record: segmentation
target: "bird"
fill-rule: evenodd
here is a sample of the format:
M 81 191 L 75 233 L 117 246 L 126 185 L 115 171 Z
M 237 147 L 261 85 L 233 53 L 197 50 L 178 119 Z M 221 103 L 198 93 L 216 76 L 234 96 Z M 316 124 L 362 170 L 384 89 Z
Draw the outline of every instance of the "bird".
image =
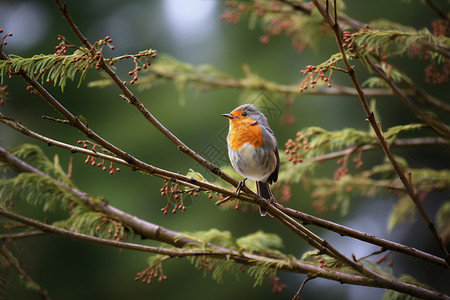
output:
M 244 179 L 240 181 L 236 189 L 236 195 L 238 196 L 241 189 L 245 184 L 246 179 L 250 179 L 256 182 L 257 194 L 271 203 L 276 201 L 270 189 L 269 185 L 277 181 L 280 165 L 280 160 L 278 150 L 277 140 L 273 131 L 269 126 L 268 121 L 264 114 L 257 109 L 253 104 L 244 104 L 239 106 L 229 113 L 221 115 L 229 119 L 229 131 L 227 137 L 228 156 L 233 167 Z M 265 216 L 268 212 L 260 206 L 259 209 L 261 216 Z

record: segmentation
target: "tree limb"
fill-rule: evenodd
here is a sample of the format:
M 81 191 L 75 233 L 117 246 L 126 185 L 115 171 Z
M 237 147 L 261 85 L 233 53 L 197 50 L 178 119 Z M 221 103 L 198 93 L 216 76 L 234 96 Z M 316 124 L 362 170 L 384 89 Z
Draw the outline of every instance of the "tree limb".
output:
M 405 174 L 392 153 L 375 118 L 374 114 L 370 109 L 369 105 L 356 77 L 354 68 L 349 64 L 344 47 L 343 46 L 342 33 L 337 20 L 337 14 L 336 1 L 334 1 L 334 20 L 324 6 L 317 0 L 313 0 L 314 4 L 333 31 L 336 39 L 337 44 L 342 54 L 342 59 L 346 67 L 349 76 L 354 86 L 357 91 L 364 111 L 370 124 L 378 138 L 382 148 L 395 170 L 400 179 L 405 187 L 406 191 L 411 198 L 428 227 L 440 250 L 447 264 L 448 268 L 450 268 L 450 257 L 441 238 L 438 234 L 435 227 L 417 196 L 412 185 L 407 178 Z
M 339 234 L 358 239 L 384 248 L 390 250 L 395 251 L 428 261 L 441 266 L 446 267 L 446 263 L 443 259 L 411 247 L 400 244 L 349 228 L 342 225 L 303 213 L 286 207 L 280 204 L 275 204 L 275 206 L 289 216 L 298 219 L 307 224 L 315 225 L 335 232 Z M 24 134 L 37 139 L 47 144 L 57 146 L 69 150 L 73 153 L 80 153 L 104 159 L 110 161 L 132 168 L 134 167 L 121 159 L 116 157 L 104 154 L 100 152 L 70 145 L 45 137 L 28 129 L 22 124 L 5 117 L 0 114 L 0 122 L 4 123 L 12 128 L 17 130 Z M 166 180 L 174 180 L 178 183 L 190 187 L 197 188 L 201 188 L 224 194 L 222 188 L 214 185 L 206 185 L 200 186 L 190 183 L 186 177 L 185 180 L 177 179 L 163 175 L 156 169 L 154 175 Z M 29 172 L 40 172 L 28 165 L 23 165 L 22 161 L 9 154 L 0 147 L 0 157 L 12 164 L 22 171 Z M 419 143 L 438 143 L 443 142 L 438 138 L 434 138 L 426 139 L 420 138 L 418 139 L 397 139 L 396 142 L 400 144 L 416 145 Z M 240 194 L 238 199 L 254 203 L 252 199 L 244 194 Z M 233 195 L 234 192 L 228 190 L 228 196 Z M 335 151 L 334 155 L 342 154 Z M 319 160 L 329 159 L 324 157 Z M 91 202 L 85 201 L 87 205 Z M 322 242 L 319 238 L 319 243 Z

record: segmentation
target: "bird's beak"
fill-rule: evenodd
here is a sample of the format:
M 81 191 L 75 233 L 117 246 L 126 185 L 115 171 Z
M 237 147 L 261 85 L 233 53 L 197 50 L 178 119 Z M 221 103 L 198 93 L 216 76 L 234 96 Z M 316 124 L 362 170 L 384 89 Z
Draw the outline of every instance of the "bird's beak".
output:
M 236 118 L 236 116 L 231 114 L 222 114 L 222 116 L 223 116 L 230 119 Z

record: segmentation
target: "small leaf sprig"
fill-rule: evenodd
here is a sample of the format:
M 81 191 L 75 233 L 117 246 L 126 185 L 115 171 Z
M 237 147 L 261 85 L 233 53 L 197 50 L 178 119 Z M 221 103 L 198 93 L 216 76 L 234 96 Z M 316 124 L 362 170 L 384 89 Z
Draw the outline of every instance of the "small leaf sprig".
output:
M 112 67 L 117 61 L 124 59 L 128 59 L 129 58 L 133 59 L 134 65 L 135 65 L 134 69 L 128 72 L 128 75 L 134 75 L 132 81 L 131 79 L 130 84 L 134 84 L 138 79 L 138 72 L 142 70 L 143 69 L 147 69 L 151 64 L 151 63 L 150 59 L 154 58 L 158 55 L 156 50 L 148 49 L 150 50 L 145 50 L 141 51 L 137 54 L 131 55 L 124 55 L 117 57 L 108 59 L 105 61 L 109 61 L 109 63 Z M 141 68 L 141 61 L 143 61 L 142 66 Z

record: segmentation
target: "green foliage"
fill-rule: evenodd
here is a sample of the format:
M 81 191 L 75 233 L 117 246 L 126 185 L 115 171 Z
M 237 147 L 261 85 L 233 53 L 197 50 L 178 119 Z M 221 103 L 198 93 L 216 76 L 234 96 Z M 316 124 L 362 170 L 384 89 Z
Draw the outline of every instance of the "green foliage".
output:
M 300 131 L 294 140 L 289 140 L 286 144 L 287 159 L 285 154 L 281 154 L 281 167 L 279 177 L 279 181 L 287 183 L 293 183 L 301 180 L 312 189 L 311 196 L 314 200 L 313 205 L 319 213 L 327 211 L 329 205 L 333 209 L 340 208 L 341 214 L 345 215 L 349 210 L 352 197 L 371 197 L 395 194 L 399 196 L 399 200 L 393 209 L 389 217 L 388 230 L 391 231 L 400 221 L 413 220 L 415 206 L 406 194 L 391 165 L 388 161 L 364 171 L 359 171 L 362 166 L 362 152 L 365 147 L 372 145 L 372 149 L 377 148 L 378 140 L 371 131 L 362 131 L 350 128 L 336 131 L 330 131 L 317 127 L 310 127 Z M 429 168 L 417 169 L 409 169 L 406 161 L 400 157 L 395 157 L 403 169 L 410 172 L 414 187 L 423 197 L 433 191 L 450 190 L 450 171 L 446 170 L 437 171 Z M 312 175 L 322 161 L 330 158 L 337 159 L 339 167 L 336 171 L 333 178 L 322 178 L 314 176 L 304 176 L 305 174 Z M 393 145 L 399 135 L 404 132 L 417 130 L 423 128 L 423 124 L 396 125 L 384 131 L 384 136 L 388 143 Z M 355 175 L 349 172 L 352 154 L 356 156 L 353 160 L 355 164 Z
M 308 251 L 304 253 L 303 254 L 301 258 L 304 261 L 311 262 L 316 264 L 320 264 L 321 266 L 329 268 L 333 268 L 337 267 L 341 265 L 336 259 L 328 255 L 324 254 L 322 254 L 319 249 L 318 251 L 317 249 L 315 250 Z
M 358 50 L 362 55 L 372 54 L 391 57 L 405 54 L 405 53 L 413 48 L 422 48 L 424 43 L 428 43 L 438 48 L 442 46 L 450 47 L 450 38 L 443 36 L 436 37 L 426 28 L 419 30 L 404 26 L 400 26 L 390 22 L 388 23 L 379 22 L 374 24 L 374 26 L 383 27 L 398 27 L 394 29 L 361 29 L 352 35 L 354 41 L 358 46 Z M 444 62 L 445 58 L 441 54 L 431 47 L 431 58 L 440 63 Z
M 254 288 L 255 287 L 262 285 L 264 279 L 268 277 L 273 277 L 276 275 L 277 265 L 275 262 L 269 262 L 265 263 L 258 263 L 258 264 L 251 267 L 247 270 L 247 272 L 250 276 L 255 278 Z
M 350 147 L 354 147 L 356 152 L 357 148 L 364 145 L 377 144 L 377 139 L 372 131 L 362 131 L 351 128 L 347 128 L 336 131 L 331 131 L 318 127 L 308 127 L 298 132 L 295 140 L 291 140 L 286 143 L 287 151 L 292 151 L 288 154 L 297 158 L 301 158 L 301 163 L 297 163 L 293 165 L 286 159 L 281 159 L 281 171 L 279 177 L 279 181 L 294 182 L 299 182 L 303 175 L 307 172 L 311 172 L 318 166 L 321 161 L 316 158 L 328 152 Z M 402 129 L 408 130 L 408 125 Z
M 179 239 L 187 237 L 191 239 L 200 242 L 198 243 L 192 243 L 187 246 L 194 248 L 198 248 L 200 244 L 201 246 L 206 248 L 208 244 L 212 244 L 226 248 L 231 249 L 237 249 L 237 247 L 235 239 L 229 231 L 222 231 L 212 228 L 207 231 L 185 232 L 179 238 Z
M 445 201 L 441 206 L 436 214 L 436 224 L 438 232 L 444 241 L 444 243 L 446 243 L 450 241 L 450 201 Z
M 68 186 L 72 185 L 71 181 L 65 172 L 61 167 L 58 155 L 55 155 L 53 161 L 49 160 L 40 147 L 36 145 L 32 144 L 23 144 L 10 150 L 11 153 L 27 163 L 31 165 L 45 174 L 58 181 L 63 183 Z
M 9 60 L 0 60 L 0 74 L 1 82 L 3 83 L 4 78 L 10 74 L 19 73 L 24 73 L 32 78 L 40 78 L 42 82 L 48 81 L 54 83 L 54 86 L 60 86 L 63 91 L 67 81 L 67 79 L 74 80 L 77 74 L 80 73 L 79 86 L 87 74 L 87 71 L 98 61 L 91 59 L 88 55 L 87 48 L 81 47 L 72 54 L 67 55 L 47 54 L 42 54 L 36 55 L 30 58 L 23 58 L 19 56 L 11 54 Z
M 329 202 L 332 209 L 336 209 L 340 206 L 340 211 L 344 215 L 349 211 L 351 200 L 358 197 L 370 197 L 392 195 L 398 195 L 399 199 L 393 208 L 389 216 L 388 227 L 389 232 L 402 221 L 410 220 L 414 220 L 415 211 L 415 207 L 412 201 L 405 192 L 390 163 L 386 161 L 385 163 L 375 166 L 368 170 L 359 172 L 354 174 L 345 174 L 338 179 L 318 178 L 309 179 L 308 183 L 312 188 L 311 196 L 314 200 L 313 205 L 318 212 L 326 212 Z M 446 170 L 439 171 L 428 169 L 409 169 L 404 160 L 402 164 L 406 171 L 411 172 L 413 184 L 419 194 L 423 197 L 434 191 L 450 190 L 450 171 Z
M 388 129 L 384 134 L 384 138 L 391 143 L 394 141 L 398 134 L 399 134 L 406 131 L 411 131 L 423 128 L 426 126 L 424 124 L 420 124 L 410 123 L 412 124 L 394 126 Z
M 429 192 L 437 191 L 445 191 L 450 189 L 450 170 L 438 170 L 423 168 L 425 169 L 414 169 L 410 170 L 411 174 L 411 178 L 415 188 L 423 200 Z M 393 208 L 389 216 L 387 228 L 390 233 L 394 227 L 403 221 L 415 221 L 416 209 L 411 199 L 406 194 L 401 196 Z M 450 205 L 445 201 L 441 206 L 436 215 L 436 221 L 439 232 L 443 237 L 447 237 L 450 231 L 449 227 Z
M 415 206 L 413 202 L 408 195 L 399 198 L 394 206 L 391 211 L 388 218 L 387 229 L 388 233 L 391 233 L 395 226 L 397 226 L 400 222 L 404 222 L 408 220 L 415 221 L 416 214 L 416 210 Z
M 257 232 L 241 237 L 236 240 L 236 244 L 238 245 L 239 249 L 245 249 L 245 251 L 274 251 L 274 249 L 283 248 L 283 242 L 281 238 L 277 235 L 272 233 L 266 233 L 260 230 L 257 231 Z
M 236 24 L 244 17 L 248 16 L 249 28 L 254 29 L 257 25 L 264 31 L 264 35 L 260 39 L 262 43 L 268 43 L 273 36 L 278 36 L 283 34 L 291 38 L 292 44 L 297 50 L 301 52 L 308 46 L 315 46 L 320 37 L 326 33 L 323 27 L 323 19 L 317 10 L 311 9 L 306 1 L 296 1 L 293 4 L 276 1 L 255 0 L 253 1 L 227 1 L 229 7 L 222 15 L 222 19 L 231 24 Z M 344 9 L 343 1 L 339 1 L 339 8 Z
M 208 246 L 210 244 L 241 252 L 260 253 L 269 258 L 256 261 L 254 266 L 250 267 L 247 271 L 248 275 L 255 278 L 255 286 L 260 285 L 267 276 L 271 277 L 275 275 L 277 270 L 287 264 L 293 258 L 280 252 L 275 248 L 281 248 L 283 244 L 282 240 L 278 235 L 261 231 L 256 232 L 239 238 L 234 238 L 229 231 L 221 231 L 213 228 L 207 231 L 187 232 L 177 238 L 178 240 L 186 237 L 195 241 L 184 246 L 183 249 L 194 249 L 205 250 L 212 254 L 218 250 Z M 211 271 L 211 275 L 218 283 L 222 283 L 225 273 L 233 274 L 237 279 L 243 271 L 241 265 L 228 258 L 217 258 L 213 256 L 188 256 L 187 258 L 194 266 L 198 270 L 203 270 L 205 276 Z M 150 269 L 155 268 L 161 264 L 161 262 L 168 258 L 167 255 L 156 254 L 151 256 L 147 261 Z M 173 248 L 173 246 L 161 245 L 167 248 Z
M 256 232 L 237 238 L 233 237 L 229 231 L 222 231 L 212 228 L 207 231 L 186 232 L 177 238 L 180 239 L 187 237 L 200 243 L 192 243 L 187 246 L 197 248 L 201 245 L 206 248 L 210 244 L 212 244 L 233 250 L 236 250 L 250 252 L 259 252 L 270 253 L 276 255 L 280 254 L 276 249 L 283 248 L 283 241 L 279 236 L 273 233 L 266 233 L 260 230 Z
M 58 204 L 65 208 L 73 201 L 75 201 L 76 197 L 66 190 L 55 184 L 51 178 L 33 173 L 19 173 L 16 177 L 9 179 L 4 179 L 0 180 L 0 205 L 4 208 L 10 207 L 13 203 L 19 199 L 24 199 L 28 204 L 36 206 L 42 205 L 44 211 L 52 211 Z
M 242 89 L 242 93 L 240 97 L 240 102 L 245 103 L 250 102 L 255 103 L 262 97 L 268 96 L 271 99 L 278 99 L 280 94 L 293 94 L 298 92 L 298 88 L 295 86 L 282 85 L 262 78 L 252 72 L 247 65 L 243 66 L 245 77 L 241 78 L 237 78 L 219 71 L 209 65 L 203 65 L 195 66 L 178 60 L 168 55 L 159 55 L 158 60 L 149 68 L 140 71 L 139 80 L 133 84 L 138 89 L 142 90 L 149 89 L 156 85 L 164 83 L 169 80 L 173 82 L 179 94 L 180 104 L 185 104 L 185 89 L 188 87 L 196 89 L 200 91 L 209 91 L 225 87 Z M 105 87 L 115 84 L 109 77 L 104 79 L 92 81 L 88 83 L 88 87 Z M 261 93 L 264 91 L 269 94 Z
M 10 207 L 11 204 L 19 199 L 24 199 L 27 203 L 35 206 L 42 205 L 44 211 L 48 211 L 53 210 L 58 204 L 65 209 L 71 203 L 76 201 L 78 198 L 67 189 L 58 184 L 53 180 L 57 180 L 65 184 L 70 184 L 70 181 L 59 164 L 59 160 L 56 155 L 53 163 L 45 156 L 40 148 L 34 145 L 25 144 L 11 150 L 11 153 L 15 155 L 51 177 L 41 175 L 37 173 L 20 173 L 11 178 L 4 178 L 0 179 L 0 205 L 5 208 Z M 2 168 L 8 168 L 8 165 L 3 165 Z
M 125 228 L 119 221 L 114 219 L 83 204 L 78 195 L 73 192 L 73 184 L 61 167 L 57 155 L 52 163 L 37 145 L 23 144 L 11 150 L 12 155 L 13 154 L 45 174 L 21 172 L 10 178 L 0 178 L 0 206 L 5 209 L 10 208 L 13 203 L 23 199 L 27 203 L 34 206 L 42 206 L 43 212 L 48 212 L 54 210 L 58 205 L 64 209 L 70 209 L 70 217 L 66 220 L 62 220 L 54 223 L 55 226 L 63 227 L 78 232 L 99 237 L 121 239 L 125 238 L 127 233 L 131 231 L 129 228 Z M 101 201 L 101 199 L 93 198 L 89 199 L 94 203 Z M 4 169 L 9 169 L 8 165 L 4 164 L 0 167 Z
M 129 228 L 123 226 L 121 222 L 103 213 L 95 211 L 85 205 L 80 203 L 71 210 L 69 219 L 53 223 L 53 225 L 73 231 L 102 238 L 109 239 L 123 240 L 127 238 L 128 233 L 133 231 Z
M 418 298 L 405 294 L 392 290 L 386 290 L 384 294 L 382 299 L 385 300 L 413 300 L 418 299 Z M 402 274 L 398 279 L 401 281 L 419 286 L 424 288 L 431 289 L 431 287 L 420 282 L 412 276 L 406 274 Z
M 148 89 L 155 85 L 162 83 L 168 79 L 173 81 L 179 93 L 180 101 L 181 104 L 185 103 L 184 94 L 184 90 L 187 84 L 190 84 L 195 87 L 199 86 L 203 89 L 208 89 L 222 87 L 221 80 L 227 77 L 225 74 L 220 73 L 207 65 L 203 65 L 196 67 L 190 64 L 182 62 L 174 58 L 167 55 L 160 55 L 156 63 L 152 64 L 152 67 L 146 70 L 142 70 L 138 80 L 133 84 L 139 89 Z M 115 83 L 109 78 L 101 80 L 93 81 L 88 84 L 89 87 L 103 87 L 112 85 Z

